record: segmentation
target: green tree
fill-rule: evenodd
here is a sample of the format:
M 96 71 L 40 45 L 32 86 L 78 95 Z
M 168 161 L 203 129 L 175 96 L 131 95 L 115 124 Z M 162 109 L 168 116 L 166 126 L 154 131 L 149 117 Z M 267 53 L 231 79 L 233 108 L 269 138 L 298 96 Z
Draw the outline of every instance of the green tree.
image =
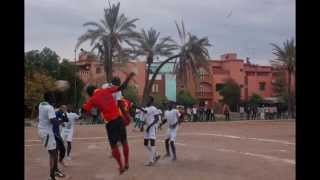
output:
M 197 99 L 194 97 L 192 95 L 189 91 L 185 90 L 182 90 L 178 92 L 177 97 L 177 103 L 187 107 L 190 107 L 197 103 Z
M 160 33 L 155 30 L 156 29 L 150 28 L 147 32 L 143 29 L 136 39 L 136 43 L 132 45 L 134 46 L 136 56 L 145 56 L 147 60 L 146 63 L 146 69 L 145 84 L 143 92 L 142 102 L 145 102 L 150 93 L 151 88 L 153 83 L 149 83 L 149 76 L 151 68 L 151 65 L 154 61 L 154 57 L 167 57 L 172 56 L 173 52 L 177 47 L 174 43 L 174 41 L 169 37 L 160 38 Z
M 26 116 L 29 116 L 33 118 L 34 116 L 35 107 L 43 100 L 43 94 L 47 91 L 54 91 L 55 89 L 55 79 L 45 72 L 38 71 L 34 71 L 25 75 L 24 80 L 25 84 L 24 88 L 24 104 L 25 108 Z
M 253 93 L 249 100 L 249 104 L 257 106 L 255 105 L 257 105 L 263 102 L 263 98 L 259 95 L 255 93 Z
M 127 98 L 132 102 L 135 104 L 138 104 L 139 101 L 138 96 L 138 89 L 134 86 L 129 85 L 128 88 L 123 91 L 123 96 Z
M 85 27 L 89 26 L 95 28 L 93 29 L 91 28 L 87 30 L 88 31 L 78 38 L 78 42 L 76 48 L 86 41 L 91 41 L 91 46 L 93 46 L 93 49 L 98 49 L 100 55 L 103 60 L 104 65 L 107 79 L 108 82 L 111 82 L 112 78 L 112 64 L 115 56 L 122 57 L 128 55 L 126 50 L 123 46 L 123 44 L 131 45 L 131 40 L 138 35 L 134 30 L 136 26 L 134 23 L 139 19 L 135 19 L 129 20 L 123 13 L 119 14 L 120 6 L 120 2 L 116 5 L 112 4 L 112 7 L 109 3 L 109 8 L 104 9 L 104 18 L 99 21 L 101 22 L 88 22 L 84 24 Z M 117 58 L 121 60 L 123 58 Z
M 219 92 L 223 97 L 223 99 L 222 101 L 228 105 L 232 111 L 235 111 L 237 108 L 237 106 L 240 102 L 240 91 L 241 91 L 240 87 L 234 80 L 230 79 L 229 79 L 225 81 L 225 85 L 224 86 Z
M 296 65 L 296 48 L 295 43 L 293 37 L 291 40 L 287 40 L 287 41 L 283 43 L 283 48 L 277 45 L 272 43 L 273 49 L 273 54 L 275 55 L 275 59 L 271 60 L 272 65 L 273 65 L 278 68 L 285 70 L 288 74 L 288 83 L 287 90 L 289 98 L 288 101 L 288 106 L 289 116 L 293 116 L 293 108 L 294 96 L 291 88 L 292 86 L 292 77 L 295 73 Z
M 162 109 L 162 110 L 165 109 L 165 104 L 169 103 L 168 102 L 168 100 L 166 96 L 156 95 L 154 97 L 154 103 L 156 107 Z

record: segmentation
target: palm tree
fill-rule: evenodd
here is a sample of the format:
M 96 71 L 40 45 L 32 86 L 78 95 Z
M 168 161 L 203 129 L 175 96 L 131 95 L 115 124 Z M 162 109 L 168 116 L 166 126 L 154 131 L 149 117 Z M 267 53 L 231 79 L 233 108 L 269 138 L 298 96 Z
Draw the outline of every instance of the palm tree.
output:
M 175 22 L 177 30 L 179 35 L 180 43 L 179 48 L 180 46 L 180 54 L 179 61 L 175 64 L 175 68 L 174 71 L 175 71 L 177 75 L 177 79 L 179 79 L 182 83 L 187 84 L 185 83 L 192 78 L 197 82 L 200 74 L 199 73 L 199 68 L 201 67 L 210 72 L 209 66 L 207 61 L 209 57 L 208 49 L 206 49 L 210 46 L 209 41 L 207 37 L 199 39 L 197 36 L 193 35 L 192 34 L 185 31 L 185 27 L 183 21 L 181 22 L 181 26 L 180 28 L 177 22 Z M 193 73 L 196 76 L 192 76 Z M 188 72 L 192 72 L 191 74 Z
M 172 55 L 173 55 L 173 51 L 176 50 L 177 47 L 174 42 L 170 37 L 159 38 L 160 35 L 161 34 L 154 29 L 152 28 L 147 31 L 147 32 L 143 29 L 139 35 L 136 39 L 136 43 L 132 45 L 134 46 L 136 56 L 145 56 L 147 61 L 146 62 L 146 69 L 145 84 L 143 92 L 142 103 L 142 104 L 146 103 L 146 99 L 148 96 L 152 87 L 153 83 L 149 83 L 149 76 L 151 68 L 151 65 L 154 61 L 154 57 L 168 57 Z
M 177 53 L 171 56 L 165 60 L 161 62 L 159 66 L 156 69 L 151 78 L 150 83 L 146 92 L 150 92 L 153 83 L 156 77 L 160 70 L 164 65 L 172 60 L 175 60 L 175 68 L 174 70 L 181 79 L 179 79 L 185 82 L 188 78 L 189 70 L 196 75 L 195 78 L 198 79 L 199 75 L 198 69 L 201 67 L 208 69 L 207 62 L 209 55 L 207 47 L 210 46 L 208 38 L 200 38 L 200 39 L 196 36 L 190 33 L 186 33 L 183 21 L 181 23 L 181 27 L 175 22 L 180 40 L 180 43 L 175 42 L 178 49 Z
M 120 2 L 115 5 L 110 5 L 109 3 L 109 8 L 104 9 L 104 19 L 101 19 L 100 22 L 88 22 L 84 24 L 85 27 L 89 26 L 95 29 L 88 29 L 87 32 L 82 35 L 78 38 L 77 48 L 83 43 L 90 40 L 90 46 L 94 45 L 94 49 L 97 48 L 102 58 L 103 58 L 107 81 L 110 82 L 112 78 L 112 68 L 113 58 L 116 57 L 127 54 L 127 49 L 123 48 L 123 42 L 130 46 L 132 38 L 136 37 L 138 35 L 134 30 L 136 26 L 135 23 L 138 19 L 136 18 L 131 20 L 127 18 L 124 14 L 119 13 L 120 6 Z
M 275 59 L 271 60 L 272 65 L 279 68 L 286 70 L 288 74 L 288 85 L 287 89 L 289 97 L 288 102 L 288 111 L 290 116 L 292 116 L 293 110 L 293 103 L 291 85 L 292 87 L 292 77 L 295 73 L 296 65 L 296 52 L 295 45 L 293 37 L 291 40 L 287 40 L 287 41 L 283 43 L 283 48 L 282 48 L 277 45 L 272 43 L 273 49 L 273 54 L 276 56 Z

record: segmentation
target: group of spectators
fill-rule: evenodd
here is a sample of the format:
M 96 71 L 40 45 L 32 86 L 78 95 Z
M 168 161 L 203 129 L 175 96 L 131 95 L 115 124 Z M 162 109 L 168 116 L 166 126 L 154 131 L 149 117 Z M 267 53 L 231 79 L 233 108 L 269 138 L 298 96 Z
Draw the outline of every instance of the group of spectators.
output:
M 239 110 L 241 119 L 245 118 L 249 120 L 251 119 L 254 120 L 265 120 L 280 119 L 284 117 L 285 113 L 283 109 L 279 109 L 277 106 L 273 105 L 266 106 L 262 105 L 258 106 L 240 106 Z
M 186 108 L 187 120 L 192 122 L 201 121 L 215 121 L 215 112 L 213 107 L 197 107 L 195 106 L 191 108 L 190 107 Z

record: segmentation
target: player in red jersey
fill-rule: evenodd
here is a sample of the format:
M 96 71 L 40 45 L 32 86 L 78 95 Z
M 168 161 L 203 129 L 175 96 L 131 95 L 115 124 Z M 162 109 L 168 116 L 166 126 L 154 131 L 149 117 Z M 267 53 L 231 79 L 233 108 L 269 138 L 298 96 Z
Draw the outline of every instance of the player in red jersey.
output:
M 112 93 L 120 91 L 126 88 L 129 81 L 135 74 L 131 72 L 126 79 L 124 83 L 119 86 L 113 86 L 109 88 L 102 89 L 98 89 L 94 86 L 88 86 L 86 90 L 90 97 L 87 101 L 83 106 L 84 111 L 88 112 L 94 107 L 98 108 L 102 113 L 105 121 L 107 121 L 106 126 L 107 133 L 109 142 L 111 147 L 113 156 L 116 160 L 119 166 L 119 170 L 120 174 L 121 174 L 129 168 L 129 162 L 128 164 L 129 154 L 129 149 L 127 139 L 127 135 L 125 126 L 124 121 L 121 116 L 120 112 L 115 99 L 113 98 Z M 124 166 L 121 160 L 121 156 L 117 144 L 120 140 L 123 148 L 123 153 L 125 161 Z

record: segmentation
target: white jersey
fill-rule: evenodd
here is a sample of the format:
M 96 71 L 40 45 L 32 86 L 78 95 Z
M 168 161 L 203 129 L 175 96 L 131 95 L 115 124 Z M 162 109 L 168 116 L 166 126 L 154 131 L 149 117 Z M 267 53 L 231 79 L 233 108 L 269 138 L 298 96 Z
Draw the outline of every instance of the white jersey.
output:
M 165 111 L 164 118 L 165 119 L 166 119 L 169 125 L 169 126 L 173 125 L 178 122 L 178 118 L 180 115 L 179 111 L 175 109 L 173 109 Z
M 148 112 L 144 113 L 144 120 L 147 125 L 148 125 L 152 124 L 155 119 L 155 116 L 158 115 L 159 115 L 159 110 L 154 106 L 150 106 L 143 109 Z
M 68 129 L 72 129 L 74 126 L 75 120 L 79 119 L 80 116 L 75 113 L 71 112 L 72 113 L 67 113 L 68 122 L 65 123 L 65 127 Z
M 47 102 L 41 102 L 39 105 L 39 115 L 38 117 L 39 121 L 38 125 L 38 129 L 41 129 L 48 132 L 52 132 L 52 125 L 50 121 L 50 119 L 56 118 L 55 110 L 54 109 L 52 105 L 51 105 Z

